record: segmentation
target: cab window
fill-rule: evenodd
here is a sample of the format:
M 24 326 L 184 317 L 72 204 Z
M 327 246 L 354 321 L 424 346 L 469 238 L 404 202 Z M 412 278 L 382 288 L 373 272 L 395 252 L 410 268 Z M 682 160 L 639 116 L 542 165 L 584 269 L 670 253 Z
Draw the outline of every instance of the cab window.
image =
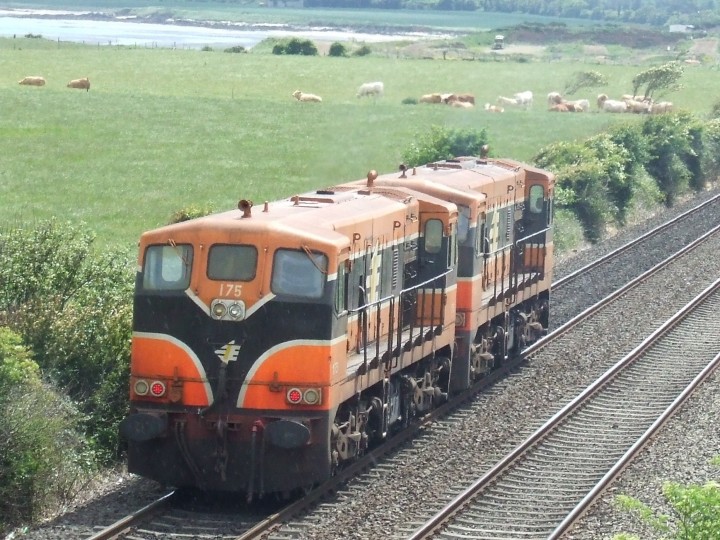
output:
M 298 250 L 280 249 L 275 252 L 271 285 L 272 293 L 279 295 L 289 295 L 306 298 L 318 298 L 322 296 L 327 273 L 327 257 L 322 254 Z
M 347 310 L 347 284 L 348 274 L 344 262 L 339 265 L 337 274 L 335 298 L 335 307 L 336 313 L 341 314 Z
M 465 206 L 458 206 L 458 217 L 457 238 L 460 243 L 465 242 L 469 231 L 470 219 L 470 208 Z
M 529 196 L 529 208 L 530 212 L 535 214 L 543 212 L 544 200 L 544 189 L 542 185 L 534 185 L 530 187 Z
M 244 245 L 213 245 L 210 249 L 208 261 L 207 274 L 209 278 L 214 280 L 237 281 L 250 281 L 255 277 L 258 257 L 257 250 L 254 246 Z
M 189 286 L 193 252 L 192 245 L 156 245 L 147 247 L 144 261 L 143 276 L 143 289 L 148 290 L 184 290 Z
M 425 229 L 425 251 L 428 253 L 435 254 L 440 252 L 442 246 L 443 232 L 443 225 L 441 221 L 436 219 L 431 219 L 426 222 Z

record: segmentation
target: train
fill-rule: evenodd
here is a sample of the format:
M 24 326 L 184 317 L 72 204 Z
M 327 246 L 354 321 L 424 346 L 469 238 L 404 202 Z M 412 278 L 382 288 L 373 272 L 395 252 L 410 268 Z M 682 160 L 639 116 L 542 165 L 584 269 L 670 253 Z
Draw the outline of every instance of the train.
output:
M 379 175 L 374 169 L 364 178 L 258 205 L 244 198 L 234 209 L 149 230 L 140 237 L 134 298 L 130 377 L 130 410 L 119 426 L 127 445 L 128 471 L 168 486 L 244 494 L 250 501 L 274 494 L 287 498 L 326 480 L 370 449 L 473 383 L 548 332 L 553 261 L 553 220 L 554 174 L 518 161 L 484 156 L 461 156 Z

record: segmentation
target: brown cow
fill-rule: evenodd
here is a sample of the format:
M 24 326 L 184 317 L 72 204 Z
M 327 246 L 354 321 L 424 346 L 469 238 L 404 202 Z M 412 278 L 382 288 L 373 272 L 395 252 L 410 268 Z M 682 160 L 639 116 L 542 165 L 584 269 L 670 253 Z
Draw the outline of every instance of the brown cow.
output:
M 90 82 L 88 78 L 84 78 L 72 80 L 67 84 L 67 88 L 86 89 L 89 93 L 90 86 Z
M 18 84 L 23 85 L 39 86 L 43 86 L 46 84 L 46 80 L 40 76 L 28 76 L 20 80 Z

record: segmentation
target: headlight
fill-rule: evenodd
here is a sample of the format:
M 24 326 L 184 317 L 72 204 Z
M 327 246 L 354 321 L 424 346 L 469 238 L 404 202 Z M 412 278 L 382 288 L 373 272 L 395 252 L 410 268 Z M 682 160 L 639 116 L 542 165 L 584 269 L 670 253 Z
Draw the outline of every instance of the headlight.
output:
M 135 394 L 143 396 L 148 394 L 149 388 L 147 381 L 143 380 L 137 380 L 135 383 L 134 388 Z
M 314 405 L 319 403 L 320 399 L 320 394 L 319 389 L 311 388 L 304 391 L 303 398 L 304 402 L 310 405 Z
M 226 314 L 227 310 L 226 306 L 222 303 L 216 301 L 212 307 L 212 311 L 213 315 L 217 318 L 221 318 Z
M 230 316 L 234 319 L 242 319 L 244 316 L 244 307 L 238 303 L 234 303 L 229 307 L 228 312 Z
M 217 320 L 228 320 L 239 321 L 245 319 L 245 305 L 243 301 L 228 299 L 216 299 L 211 302 L 210 312 L 212 317 Z

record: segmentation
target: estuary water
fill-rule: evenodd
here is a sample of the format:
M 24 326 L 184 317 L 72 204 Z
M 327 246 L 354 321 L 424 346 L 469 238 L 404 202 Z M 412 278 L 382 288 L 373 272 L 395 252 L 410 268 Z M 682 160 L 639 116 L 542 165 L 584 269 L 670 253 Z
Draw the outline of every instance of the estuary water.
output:
M 199 25 L 193 26 L 184 21 L 182 25 L 172 23 L 162 24 L 139 22 L 135 19 L 117 20 L 88 20 L 76 18 L 61 19 L 55 11 L 52 18 L 26 16 L 18 17 L 17 12 L 0 10 L 0 37 L 21 37 L 29 34 L 40 35 L 45 39 L 103 45 L 122 45 L 126 46 L 199 49 L 205 47 L 223 47 L 239 45 L 249 49 L 269 37 L 295 37 L 317 41 L 339 41 L 380 42 L 404 39 L 417 40 L 444 36 L 416 33 L 390 35 L 354 32 L 335 29 L 300 29 L 284 25 L 256 25 L 224 23 L 226 27 L 212 28 Z

